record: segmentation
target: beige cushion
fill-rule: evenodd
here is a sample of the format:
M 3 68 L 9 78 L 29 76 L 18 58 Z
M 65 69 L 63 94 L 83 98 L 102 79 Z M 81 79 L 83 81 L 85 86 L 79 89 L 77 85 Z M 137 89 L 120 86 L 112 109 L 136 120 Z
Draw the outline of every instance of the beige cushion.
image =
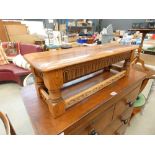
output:
M 30 64 L 25 60 L 21 54 L 17 55 L 14 59 L 13 57 L 13 63 L 18 66 L 23 68 L 31 70 L 30 69 Z

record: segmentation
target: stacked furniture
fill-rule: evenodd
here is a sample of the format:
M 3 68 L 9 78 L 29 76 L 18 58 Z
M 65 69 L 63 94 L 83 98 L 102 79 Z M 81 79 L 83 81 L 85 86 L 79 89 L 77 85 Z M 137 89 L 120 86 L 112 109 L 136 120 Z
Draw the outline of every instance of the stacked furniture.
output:
M 126 46 L 115 44 L 105 44 L 105 45 L 90 47 L 79 47 L 73 49 L 63 50 L 57 53 L 48 52 L 39 54 L 35 53 L 25 55 L 26 60 L 31 64 L 32 70 L 35 77 L 35 87 L 31 85 L 26 87 L 22 90 L 22 96 L 36 134 L 88 134 L 92 135 L 99 134 L 123 134 L 127 126 L 131 116 L 133 108 L 133 104 L 141 90 L 143 81 L 147 77 L 145 73 L 134 70 L 131 66 L 131 63 L 134 57 L 134 50 L 139 48 L 138 46 L 126 45 Z M 122 67 L 118 69 L 113 65 L 121 60 L 125 61 Z
M 41 39 L 37 37 L 30 34 L 29 33 L 28 28 L 25 24 L 21 24 L 21 22 L 11 21 L 1 21 L 0 19 L 0 40 L 3 42 L 19 42 L 33 44 L 37 41 L 42 41 Z

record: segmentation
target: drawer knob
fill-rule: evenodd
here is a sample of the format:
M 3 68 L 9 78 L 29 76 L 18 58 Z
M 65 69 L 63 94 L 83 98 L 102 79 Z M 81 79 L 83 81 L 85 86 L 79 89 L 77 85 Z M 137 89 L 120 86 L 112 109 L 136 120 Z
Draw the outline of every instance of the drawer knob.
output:
M 133 102 L 128 102 L 129 107 L 132 107 L 133 106 Z
M 129 123 L 128 122 L 128 119 L 124 120 L 121 121 L 125 124 Z
M 100 135 L 94 130 L 96 129 L 92 129 L 89 134 L 90 135 Z

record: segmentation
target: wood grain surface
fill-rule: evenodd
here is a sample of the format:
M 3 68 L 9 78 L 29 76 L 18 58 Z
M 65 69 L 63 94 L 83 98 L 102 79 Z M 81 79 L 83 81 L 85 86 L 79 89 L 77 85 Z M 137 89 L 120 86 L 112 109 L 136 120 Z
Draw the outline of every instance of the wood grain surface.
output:
M 130 51 L 137 49 L 138 49 L 139 46 L 133 45 L 120 45 L 115 43 L 111 43 L 109 44 L 101 45 L 90 47 L 83 47 L 73 48 L 65 50 L 60 50 L 55 52 L 47 51 L 48 52 L 35 53 L 27 54 L 24 56 L 25 58 L 33 67 L 42 72 L 45 72 L 54 70 L 62 68 L 76 64 L 80 64 L 81 63 L 90 61 L 111 56 L 113 55 L 113 56 Z

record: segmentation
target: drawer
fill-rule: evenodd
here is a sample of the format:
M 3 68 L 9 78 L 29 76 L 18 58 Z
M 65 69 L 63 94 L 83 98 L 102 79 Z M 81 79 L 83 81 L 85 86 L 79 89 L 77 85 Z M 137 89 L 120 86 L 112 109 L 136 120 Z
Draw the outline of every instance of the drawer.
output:
M 120 119 L 123 124 L 123 125 L 120 126 L 114 133 L 114 134 L 119 135 L 120 135 L 124 134 L 127 127 L 129 123 L 130 119 L 133 109 L 134 108 L 129 108 L 123 113 L 122 114 L 120 117 Z
M 124 97 L 118 102 L 116 103 L 114 113 L 113 119 L 115 119 L 119 116 L 125 111 L 127 111 L 125 110 L 133 106 L 133 103 L 136 99 L 139 93 L 139 91 L 140 87 L 138 87 L 135 89 L 130 93 Z
M 115 135 L 123 135 L 125 132 L 128 125 L 128 123 L 123 125 L 119 128 L 119 129 L 114 132 Z
M 103 130 L 102 134 L 105 135 L 111 135 L 115 134 L 115 132 L 118 128 L 124 124 L 121 120 L 122 119 L 118 118 L 116 119 L 108 126 Z
M 94 120 L 91 125 L 93 131 L 94 131 L 99 134 L 102 134 L 103 130 L 111 123 L 113 115 L 114 107 L 113 105 L 111 108 L 110 108 L 105 112 L 97 117 L 98 118 Z
M 125 123 L 123 124 L 127 124 L 126 123 L 131 117 L 131 115 L 133 111 L 133 107 L 128 108 L 125 112 L 123 112 L 120 116 L 120 120 Z
M 120 117 L 118 117 L 113 121 L 112 122 L 109 126 L 106 127 L 102 133 L 104 135 L 111 135 L 115 134 L 115 130 L 116 132 L 118 128 L 119 129 L 122 125 L 124 125 L 128 124 L 129 121 L 133 110 L 133 108 L 128 108 L 127 110 L 120 115 Z
M 76 135 L 86 135 L 91 134 L 89 135 L 98 134 L 96 133 L 100 134 L 101 130 L 102 132 L 103 130 L 112 120 L 114 108 L 114 106 L 113 106 L 108 109 L 97 115 L 97 117 L 96 117 L 88 123 L 88 120 L 84 121 L 86 120 L 80 120 L 81 125 L 80 123 L 79 125 L 79 122 L 73 125 L 72 128 L 67 129 L 65 132 L 65 134 Z
M 110 104 L 105 103 L 105 104 L 93 111 L 86 115 L 85 117 L 81 118 L 80 119 L 78 122 L 76 122 L 66 129 L 64 131 L 65 134 L 74 135 L 78 135 L 82 133 L 85 133 L 85 128 L 87 132 L 87 129 L 88 131 L 87 127 L 95 122 L 95 120 L 98 120 L 98 118 L 102 118 L 102 117 L 106 111 L 112 107 L 113 107 L 113 111 L 114 109 L 114 103 L 110 103 Z M 113 115 L 112 113 L 112 115 L 111 118 Z
M 70 133 L 70 134 L 75 135 L 88 135 L 90 133 L 91 129 L 91 128 L 92 127 L 88 126 L 85 128 L 81 128 L 80 130 L 76 130 Z
M 136 99 L 140 92 L 138 91 L 140 91 L 140 87 L 141 85 L 135 89 L 131 92 L 125 97 L 127 102 L 134 102 Z

